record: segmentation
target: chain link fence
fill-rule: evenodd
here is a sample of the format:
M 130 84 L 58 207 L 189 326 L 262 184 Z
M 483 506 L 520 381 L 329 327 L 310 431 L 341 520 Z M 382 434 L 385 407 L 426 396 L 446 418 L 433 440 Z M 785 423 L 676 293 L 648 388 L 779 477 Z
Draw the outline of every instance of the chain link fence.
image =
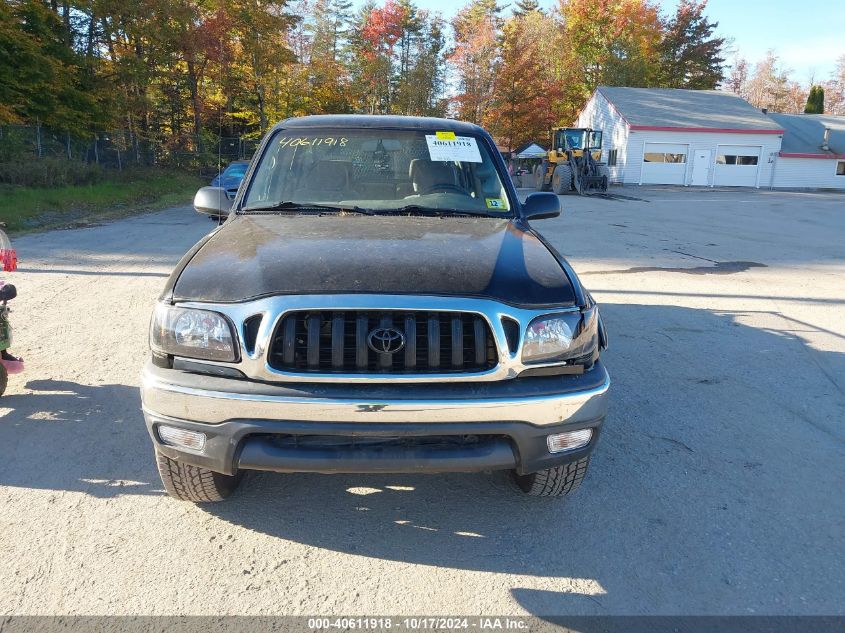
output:
M 18 163 L 43 159 L 57 159 L 118 169 L 146 166 L 160 166 L 206 170 L 217 168 L 219 161 L 224 166 L 233 160 L 250 159 L 261 139 L 239 136 L 218 136 L 211 134 L 204 134 L 199 138 L 194 135 L 177 137 L 166 140 L 144 137 L 130 130 L 105 131 L 96 133 L 85 139 L 67 133 L 53 131 L 43 126 L 0 125 L 0 163 Z

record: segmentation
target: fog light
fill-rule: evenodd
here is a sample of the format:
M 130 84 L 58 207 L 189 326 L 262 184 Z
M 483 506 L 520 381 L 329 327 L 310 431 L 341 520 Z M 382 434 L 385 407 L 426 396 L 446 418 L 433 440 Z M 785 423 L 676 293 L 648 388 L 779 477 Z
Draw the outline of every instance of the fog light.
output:
M 157 430 L 159 437 L 163 443 L 172 446 L 197 451 L 202 451 L 205 445 L 206 437 L 204 433 L 182 429 L 164 425 L 159 425 Z
M 593 433 L 592 429 L 583 429 L 574 431 L 550 435 L 547 438 L 547 445 L 550 453 L 556 453 L 581 448 L 587 445 L 590 441 Z

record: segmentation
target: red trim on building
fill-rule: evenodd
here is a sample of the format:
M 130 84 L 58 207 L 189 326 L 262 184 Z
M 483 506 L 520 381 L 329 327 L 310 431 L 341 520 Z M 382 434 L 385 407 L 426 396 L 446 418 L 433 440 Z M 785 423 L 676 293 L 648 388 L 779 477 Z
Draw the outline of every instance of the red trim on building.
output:
M 779 152 L 779 157 L 790 158 L 822 159 L 838 159 L 840 160 L 845 159 L 845 154 L 826 154 L 804 153 L 797 153 Z
M 740 134 L 775 134 L 782 135 L 785 131 L 781 129 L 745 129 L 723 128 L 703 128 L 681 127 L 651 126 L 631 125 L 629 127 L 631 131 L 657 131 L 680 132 L 703 133 L 717 133 Z

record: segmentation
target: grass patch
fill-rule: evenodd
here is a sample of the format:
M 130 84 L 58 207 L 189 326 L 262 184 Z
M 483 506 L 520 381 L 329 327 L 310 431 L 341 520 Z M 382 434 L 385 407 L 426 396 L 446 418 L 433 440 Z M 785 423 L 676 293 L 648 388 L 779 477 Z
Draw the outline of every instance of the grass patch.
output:
M 143 211 L 190 203 L 196 190 L 205 184 L 197 175 L 177 171 L 167 172 L 149 169 L 120 172 L 101 182 L 84 185 L 53 187 L 28 187 L 9 185 L 0 185 L 0 221 L 6 223 L 8 231 L 15 232 L 41 229 L 83 225 L 100 220 L 120 217 Z

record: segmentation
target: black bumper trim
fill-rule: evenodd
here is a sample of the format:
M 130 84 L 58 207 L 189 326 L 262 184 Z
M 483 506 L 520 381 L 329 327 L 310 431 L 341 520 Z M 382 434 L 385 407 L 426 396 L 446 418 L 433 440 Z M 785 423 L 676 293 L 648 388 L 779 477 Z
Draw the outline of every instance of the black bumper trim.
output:
M 349 473 L 412 473 L 473 472 L 516 468 L 517 460 L 509 442 L 503 438 L 492 439 L 476 447 L 422 448 L 287 448 L 276 446 L 272 441 L 265 438 L 246 438 L 237 463 L 240 469 L 280 472 Z
M 416 472 L 465 472 L 483 470 L 515 469 L 519 474 L 526 474 L 579 460 L 592 452 L 600 434 L 603 417 L 583 422 L 538 426 L 522 422 L 509 421 L 477 423 L 370 423 L 294 422 L 267 420 L 233 420 L 217 425 L 211 425 L 147 415 L 146 421 L 157 450 L 172 458 L 194 465 L 230 475 L 241 469 L 265 470 L 279 472 L 353 473 Z M 416 437 L 455 435 L 496 436 L 502 442 L 488 441 L 473 447 L 444 449 L 440 452 L 427 448 L 412 452 L 391 450 L 380 457 L 360 452 L 360 447 L 340 452 L 300 448 L 287 450 L 273 445 L 266 435 L 318 435 Z M 204 454 L 189 453 L 161 443 L 156 428 L 160 423 L 205 433 L 207 438 Z M 580 449 L 554 454 L 548 452 L 546 439 L 549 434 L 578 430 L 585 428 L 594 429 L 590 444 Z M 503 449 L 507 448 L 508 460 Z

